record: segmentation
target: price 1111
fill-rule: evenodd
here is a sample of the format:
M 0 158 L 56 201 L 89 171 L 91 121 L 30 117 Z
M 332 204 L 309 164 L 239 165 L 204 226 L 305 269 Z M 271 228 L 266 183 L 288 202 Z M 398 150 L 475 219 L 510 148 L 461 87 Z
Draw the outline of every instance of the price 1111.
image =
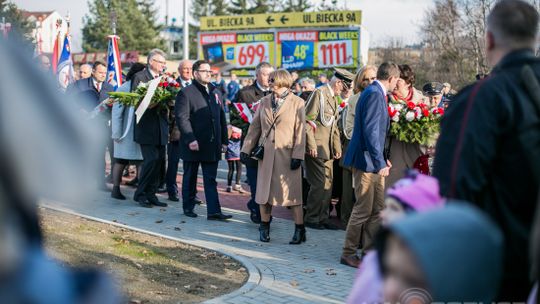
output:
M 353 65 L 352 41 L 346 40 L 347 41 L 342 41 L 320 42 L 318 46 L 318 67 L 342 66 L 346 66 Z

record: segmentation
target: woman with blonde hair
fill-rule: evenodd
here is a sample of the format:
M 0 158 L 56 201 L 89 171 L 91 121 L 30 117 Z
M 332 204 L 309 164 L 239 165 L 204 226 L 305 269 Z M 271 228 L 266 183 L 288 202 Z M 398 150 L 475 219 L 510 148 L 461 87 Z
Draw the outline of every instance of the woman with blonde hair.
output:
M 246 159 L 250 157 L 258 159 L 258 167 L 256 201 L 260 206 L 261 216 L 261 223 L 259 229 L 261 242 L 270 242 L 270 221 L 272 206 L 283 206 L 290 207 L 294 215 L 295 231 L 290 244 L 299 244 L 306 241 L 306 232 L 303 221 L 302 198 L 302 183 L 300 166 L 305 154 L 305 118 L 304 101 L 289 90 L 293 82 L 290 73 L 283 69 L 272 71 L 269 77 L 270 86 L 272 93 L 262 98 L 258 109 L 249 128 L 241 153 L 241 158 Z

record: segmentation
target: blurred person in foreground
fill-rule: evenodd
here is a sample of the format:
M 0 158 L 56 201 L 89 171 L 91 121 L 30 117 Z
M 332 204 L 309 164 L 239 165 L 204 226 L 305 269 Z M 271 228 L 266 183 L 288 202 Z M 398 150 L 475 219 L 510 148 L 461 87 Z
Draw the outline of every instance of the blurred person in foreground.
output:
M 259 229 L 259 238 L 261 242 L 270 242 L 270 221 L 272 206 L 280 206 L 291 207 L 293 213 L 295 225 L 295 231 L 290 244 L 299 244 L 306 241 L 306 231 L 304 226 L 302 202 L 301 172 L 300 168 L 305 152 L 305 126 L 304 101 L 291 92 L 292 78 L 288 71 L 281 69 L 270 73 L 270 83 L 272 94 L 262 99 L 260 107 L 256 114 L 245 139 L 241 154 L 244 159 L 252 157 L 251 152 L 261 144 L 264 148 L 264 157 L 258 159 L 258 168 L 256 202 L 260 205 L 261 217 L 261 223 Z
M 448 201 L 446 207 L 420 213 L 412 214 L 402 219 L 394 221 L 381 231 L 376 242 L 377 253 L 383 277 L 383 303 L 491 303 L 495 299 L 503 272 L 502 267 L 504 238 L 500 230 L 492 220 L 480 210 L 468 204 L 457 201 Z
M 502 285 L 496 301 L 525 301 L 532 285 L 529 279 L 529 266 L 527 252 L 536 205 L 540 180 L 540 101 L 540 61 L 535 55 L 540 19 L 537 11 L 531 4 L 518 0 L 501 0 L 495 5 L 487 17 L 486 42 L 486 55 L 489 63 L 495 66 L 489 76 L 464 89 L 455 97 L 442 122 L 441 133 L 436 148 L 434 176 L 440 180 L 441 193 L 444 197 L 466 200 L 487 212 L 503 231 L 507 243 L 504 249 L 504 273 Z
M 94 146 L 101 146 L 100 141 L 105 141 L 106 137 L 96 126 L 92 126 L 93 120 L 80 120 L 75 106 L 58 93 L 55 83 L 39 72 L 31 58 L 31 50 L 24 49 L 15 41 L 6 42 L 0 36 L 0 59 L 2 63 L 0 89 L 0 139 L 2 143 L 0 156 L 0 302 L 6 303 L 58 304 L 81 303 L 98 303 L 103 304 L 124 303 L 115 287 L 116 283 L 103 273 L 91 269 L 79 270 L 57 262 L 47 255 L 42 246 L 43 239 L 38 220 L 37 207 L 38 200 L 46 199 L 74 203 L 89 203 L 92 190 L 90 186 L 98 161 Z M 33 84 L 30 91 L 25 85 L 29 83 Z M 17 99 L 16 103 L 8 102 Z M 10 36 L 16 35 L 11 31 Z
M 405 177 L 395 183 L 387 192 L 385 200 L 385 207 L 381 212 L 382 225 L 386 226 L 403 218 L 418 212 L 424 212 L 444 206 L 444 201 L 439 194 L 439 188 L 437 180 L 432 177 L 420 174 L 415 170 L 409 170 Z M 376 250 L 370 250 L 364 258 L 357 272 L 357 276 L 347 302 L 351 304 L 360 303 L 383 303 L 383 285 L 382 276 Z

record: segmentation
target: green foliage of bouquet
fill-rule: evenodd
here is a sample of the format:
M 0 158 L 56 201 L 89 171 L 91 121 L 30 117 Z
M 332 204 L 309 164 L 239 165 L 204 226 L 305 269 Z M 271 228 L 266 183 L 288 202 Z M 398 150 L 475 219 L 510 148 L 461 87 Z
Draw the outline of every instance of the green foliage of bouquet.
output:
M 392 135 L 400 141 L 407 143 L 417 143 L 428 146 L 434 146 L 440 131 L 440 121 L 444 113 L 444 109 L 437 107 L 430 107 L 422 103 L 416 104 L 412 102 L 394 101 L 390 101 L 388 108 L 388 112 L 391 120 L 390 133 Z
M 166 108 L 169 104 L 173 102 L 180 88 L 180 84 L 170 77 L 162 77 L 159 84 L 152 97 L 150 104 L 151 105 L 157 104 Z M 137 87 L 134 92 L 112 92 L 108 95 L 116 101 L 125 106 L 130 106 L 137 107 L 146 95 L 148 90 L 148 83 L 140 83 Z

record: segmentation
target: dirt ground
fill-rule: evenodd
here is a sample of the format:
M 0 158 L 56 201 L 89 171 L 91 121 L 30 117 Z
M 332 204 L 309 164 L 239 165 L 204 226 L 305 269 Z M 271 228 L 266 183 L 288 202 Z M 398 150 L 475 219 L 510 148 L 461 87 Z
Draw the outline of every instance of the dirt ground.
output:
M 86 268 L 100 268 L 117 278 L 119 285 L 129 302 L 136 303 L 188 303 L 199 302 L 229 293 L 241 287 L 247 279 L 247 271 L 239 262 L 207 250 L 109 225 L 84 219 L 76 216 L 41 208 L 40 213 L 41 225 L 44 231 L 46 251 L 54 258 L 70 266 Z

